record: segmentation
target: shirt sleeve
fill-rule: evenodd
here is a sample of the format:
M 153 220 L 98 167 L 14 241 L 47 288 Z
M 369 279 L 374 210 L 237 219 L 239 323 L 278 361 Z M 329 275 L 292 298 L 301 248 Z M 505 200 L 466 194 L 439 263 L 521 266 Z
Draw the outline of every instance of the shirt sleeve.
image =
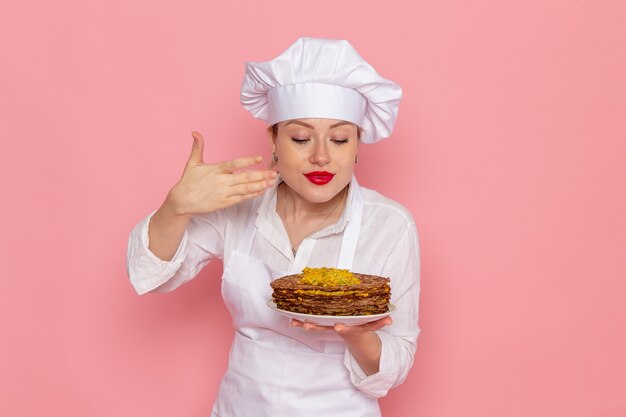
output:
M 377 373 L 367 376 L 347 348 L 343 363 L 349 371 L 351 380 L 354 386 L 368 395 L 376 398 L 385 396 L 390 389 L 399 385 L 405 380 L 412 365 L 419 331 L 418 322 L 420 282 L 420 259 L 418 235 L 415 225 L 411 223 L 384 264 L 382 276 L 390 277 L 392 294 L 391 303 L 395 305 L 396 310 L 390 314 L 394 323 L 376 332 L 382 342 L 382 346 L 379 369 Z
M 149 250 L 149 236 L 148 232 L 150 220 L 157 210 L 155 210 L 137 224 L 132 230 L 129 236 L 126 263 L 127 273 L 136 292 L 141 295 L 150 292 L 164 293 L 172 291 L 195 277 L 210 260 L 216 257 L 221 258 L 223 254 L 224 238 L 224 231 L 226 223 L 226 217 L 224 211 L 220 211 L 199 215 L 194 215 L 189 222 L 175 255 L 171 260 L 165 261 L 159 258 Z

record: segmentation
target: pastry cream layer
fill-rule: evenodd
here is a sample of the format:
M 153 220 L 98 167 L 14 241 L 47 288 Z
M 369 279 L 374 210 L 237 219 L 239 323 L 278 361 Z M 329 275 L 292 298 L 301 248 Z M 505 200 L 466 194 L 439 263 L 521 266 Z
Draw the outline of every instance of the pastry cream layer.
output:
M 368 297 L 369 293 L 365 291 L 356 291 L 358 290 L 350 291 L 335 291 L 313 290 L 296 290 L 294 291 L 296 294 L 315 295 L 334 296 L 338 296 L 353 295 L 359 297 Z

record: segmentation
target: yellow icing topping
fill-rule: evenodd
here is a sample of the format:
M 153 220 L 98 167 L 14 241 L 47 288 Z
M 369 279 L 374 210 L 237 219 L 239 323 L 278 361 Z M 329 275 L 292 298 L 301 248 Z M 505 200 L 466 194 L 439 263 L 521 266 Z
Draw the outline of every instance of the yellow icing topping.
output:
M 302 276 L 299 282 L 303 284 L 322 286 L 357 285 L 355 284 L 360 284 L 360 280 L 356 277 L 348 270 L 344 269 L 328 268 L 324 267 L 320 268 L 313 268 L 305 267 L 302 272 Z

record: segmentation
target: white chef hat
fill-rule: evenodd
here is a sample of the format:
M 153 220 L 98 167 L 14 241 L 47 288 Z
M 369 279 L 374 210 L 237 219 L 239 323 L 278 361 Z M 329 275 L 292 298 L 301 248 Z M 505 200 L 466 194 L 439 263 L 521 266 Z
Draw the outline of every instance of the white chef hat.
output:
M 381 77 L 370 64 L 366 62 L 346 40 L 334 40 L 303 37 L 299 39 L 275 59 L 264 62 L 247 62 L 240 96 L 243 107 L 255 117 L 272 124 L 282 121 L 301 118 L 326 118 L 344 120 L 354 123 L 364 129 L 360 139 L 365 143 L 372 143 L 390 136 L 394 126 L 402 93 L 401 87 L 393 82 Z

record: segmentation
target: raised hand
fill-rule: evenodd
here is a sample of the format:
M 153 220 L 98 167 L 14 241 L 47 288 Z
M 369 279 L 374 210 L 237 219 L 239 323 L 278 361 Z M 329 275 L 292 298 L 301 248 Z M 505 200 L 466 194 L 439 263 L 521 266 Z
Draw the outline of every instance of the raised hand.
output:
M 202 135 L 198 132 L 191 132 L 194 139 L 192 150 L 180 180 L 170 191 L 165 202 L 177 215 L 212 212 L 258 196 L 273 185 L 277 176 L 276 172 L 272 170 L 262 170 L 238 172 L 238 170 L 261 163 L 263 157 L 257 156 L 243 157 L 228 161 L 210 164 L 205 164 L 203 160 L 204 142 Z

